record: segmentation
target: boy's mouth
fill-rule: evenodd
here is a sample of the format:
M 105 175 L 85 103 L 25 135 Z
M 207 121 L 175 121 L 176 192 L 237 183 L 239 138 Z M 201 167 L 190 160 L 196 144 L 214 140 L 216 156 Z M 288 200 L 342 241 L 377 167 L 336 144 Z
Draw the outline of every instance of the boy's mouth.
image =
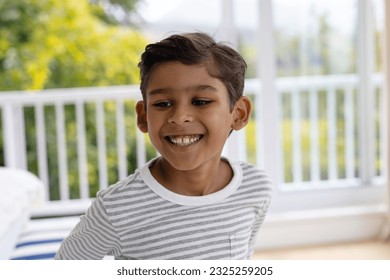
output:
M 199 141 L 203 136 L 204 135 L 188 135 L 184 136 L 180 135 L 181 136 L 166 136 L 165 138 L 171 143 L 178 146 L 187 146 L 195 143 Z

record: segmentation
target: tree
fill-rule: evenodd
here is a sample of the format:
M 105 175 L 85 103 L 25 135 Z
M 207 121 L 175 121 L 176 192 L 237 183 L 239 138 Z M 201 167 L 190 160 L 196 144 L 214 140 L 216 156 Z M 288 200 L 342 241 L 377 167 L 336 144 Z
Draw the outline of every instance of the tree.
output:
M 136 14 L 135 7 L 139 0 L 89 0 L 92 8 L 93 14 L 99 18 L 103 21 L 109 24 L 114 24 L 133 25 L 131 21 L 133 15 Z
M 36 89 L 61 87 L 107 85 L 137 83 L 138 79 L 137 63 L 146 41 L 140 33 L 131 29 L 119 26 L 109 26 L 100 20 L 93 14 L 91 6 L 87 0 L 20 0 L 6 1 L 2 0 L 0 6 L 0 90 L 29 89 Z

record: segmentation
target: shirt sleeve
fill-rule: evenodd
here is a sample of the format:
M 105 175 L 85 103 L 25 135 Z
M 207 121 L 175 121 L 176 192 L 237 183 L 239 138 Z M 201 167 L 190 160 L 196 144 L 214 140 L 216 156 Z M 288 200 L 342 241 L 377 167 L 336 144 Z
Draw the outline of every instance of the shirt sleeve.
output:
M 102 201 L 102 198 L 98 195 L 84 216 L 82 216 L 79 222 L 68 236 L 62 243 L 55 257 L 56 260 L 82 260 L 101 259 L 107 255 L 120 255 L 121 247 L 120 239 L 106 212 L 105 208 Z

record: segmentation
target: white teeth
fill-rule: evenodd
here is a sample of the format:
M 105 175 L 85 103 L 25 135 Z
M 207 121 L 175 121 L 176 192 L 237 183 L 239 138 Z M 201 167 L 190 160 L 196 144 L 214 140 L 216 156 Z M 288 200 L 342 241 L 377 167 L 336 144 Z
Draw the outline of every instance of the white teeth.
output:
M 202 137 L 199 135 L 195 136 L 170 136 L 168 137 L 170 141 L 174 144 L 178 145 L 179 146 L 186 146 L 194 143 L 198 141 Z

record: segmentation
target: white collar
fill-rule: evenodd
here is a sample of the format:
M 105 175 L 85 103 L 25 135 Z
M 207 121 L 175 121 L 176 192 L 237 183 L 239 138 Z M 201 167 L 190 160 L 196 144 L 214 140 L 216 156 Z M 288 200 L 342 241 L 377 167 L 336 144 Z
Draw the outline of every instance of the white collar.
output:
M 228 159 L 224 158 L 228 163 L 231 167 L 233 171 L 233 177 L 229 183 L 222 189 L 214 193 L 202 196 L 188 196 L 179 194 L 171 191 L 166 188 L 157 181 L 152 175 L 149 168 L 150 166 L 157 158 L 150 161 L 139 169 L 140 176 L 148 187 L 154 192 L 161 197 L 173 203 L 181 205 L 192 206 L 200 206 L 213 204 L 221 201 L 233 194 L 240 184 L 242 179 L 242 169 L 239 162 L 231 163 Z

